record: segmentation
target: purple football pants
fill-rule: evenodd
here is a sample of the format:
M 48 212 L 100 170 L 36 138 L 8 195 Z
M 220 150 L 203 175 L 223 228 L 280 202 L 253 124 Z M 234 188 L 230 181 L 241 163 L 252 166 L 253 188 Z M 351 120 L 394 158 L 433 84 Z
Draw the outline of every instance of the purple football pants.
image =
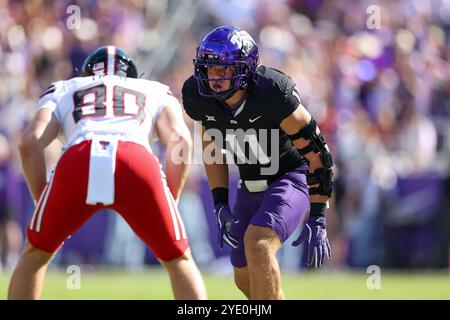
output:
M 249 225 L 250 224 L 269 228 L 275 231 L 282 243 L 291 235 L 303 220 L 309 209 L 309 194 L 306 179 L 306 175 L 307 169 L 303 165 L 291 171 L 286 173 L 270 184 L 268 189 L 263 192 L 249 192 L 243 187 L 238 188 L 236 203 L 233 209 L 233 214 L 239 218 L 239 223 L 233 224 L 231 233 L 235 238 L 239 240 L 239 246 L 231 251 L 231 262 L 234 267 L 245 267 L 247 264 L 244 248 L 244 235 Z

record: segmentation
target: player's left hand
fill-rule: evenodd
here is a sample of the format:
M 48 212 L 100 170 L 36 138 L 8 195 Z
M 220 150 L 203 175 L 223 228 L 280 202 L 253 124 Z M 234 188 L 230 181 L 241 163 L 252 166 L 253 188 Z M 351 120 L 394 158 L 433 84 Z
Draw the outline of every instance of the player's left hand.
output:
M 302 259 L 302 265 L 309 267 L 321 267 L 323 264 L 325 256 L 329 258 L 331 257 L 331 248 L 327 238 L 326 223 L 325 217 L 321 216 L 309 216 L 299 237 L 292 244 L 294 247 L 304 243 Z

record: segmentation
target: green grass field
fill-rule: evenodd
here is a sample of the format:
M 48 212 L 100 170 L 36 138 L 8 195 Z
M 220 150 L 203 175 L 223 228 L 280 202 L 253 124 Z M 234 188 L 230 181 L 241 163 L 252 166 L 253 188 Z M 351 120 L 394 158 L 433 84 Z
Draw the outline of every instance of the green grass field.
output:
M 368 276 L 364 271 L 351 273 L 322 270 L 321 272 L 302 273 L 283 276 L 283 288 L 287 299 L 446 299 L 450 299 L 450 277 L 446 272 L 436 273 L 390 273 L 381 271 L 381 289 L 368 290 L 366 283 Z M 156 268 L 143 272 L 109 271 L 92 269 L 88 272 L 81 272 L 81 289 L 67 289 L 67 282 L 69 275 L 62 271 L 49 271 L 43 293 L 42 299 L 173 299 L 167 275 L 161 270 Z M 245 298 L 235 287 L 231 276 L 222 277 L 203 273 L 206 283 L 210 299 L 243 299 Z M 0 299 L 5 299 L 6 295 L 10 274 L 1 274 L 0 279 Z

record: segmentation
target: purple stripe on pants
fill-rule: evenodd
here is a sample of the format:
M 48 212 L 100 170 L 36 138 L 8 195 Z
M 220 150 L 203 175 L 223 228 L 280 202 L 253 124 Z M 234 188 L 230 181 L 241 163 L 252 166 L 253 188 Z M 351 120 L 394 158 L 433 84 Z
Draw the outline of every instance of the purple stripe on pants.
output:
M 231 251 L 231 262 L 234 267 L 245 267 L 247 263 L 244 250 L 244 235 L 249 224 L 258 226 L 267 227 L 275 231 L 282 243 L 293 233 L 305 216 L 309 209 L 309 197 L 308 188 L 306 180 L 306 168 L 302 166 L 285 174 L 270 184 L 269 189 L 263 192 L 251 193 L 242 188 L 238 189 L 236 203 L 233 209 L 233 213 L 239 218 L 239 223 L 233 225 L 231 234 L 239 240 L 239 244 L 238 248 Z

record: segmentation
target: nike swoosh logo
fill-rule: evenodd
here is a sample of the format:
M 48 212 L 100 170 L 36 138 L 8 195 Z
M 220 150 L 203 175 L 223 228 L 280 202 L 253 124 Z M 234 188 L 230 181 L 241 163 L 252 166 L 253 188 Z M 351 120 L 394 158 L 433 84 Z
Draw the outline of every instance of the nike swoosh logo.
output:
M 259 116 L 253 119 L 249 119 L 249 122 L 252 123 L 259 119 L 259 118 L 263 116 Z

